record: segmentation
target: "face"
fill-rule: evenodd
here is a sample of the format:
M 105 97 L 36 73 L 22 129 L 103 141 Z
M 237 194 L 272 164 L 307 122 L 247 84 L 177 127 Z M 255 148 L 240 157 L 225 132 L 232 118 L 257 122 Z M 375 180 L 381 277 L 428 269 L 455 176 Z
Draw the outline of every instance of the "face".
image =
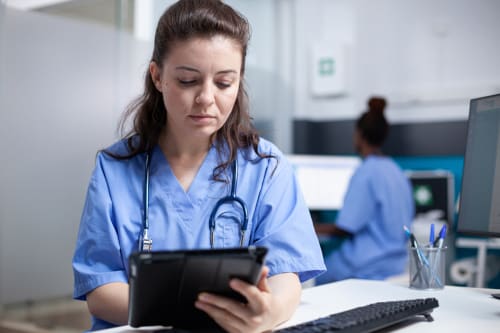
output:
M 197 139 L 208 139 L 223 126 L 230 114 L 237 98 L 240 80 L 240 71 L 242 63 L 242 52 L 240 47 L 234 40 L 221 36 L 216 36 L 208 39 L 197 38 L 176 43 L 161 66 L 153 62 L 150 65 L 150 71 L 156 87 L 162 94 L 167 113 L 167 121 L 166 134 L 182 140 Z

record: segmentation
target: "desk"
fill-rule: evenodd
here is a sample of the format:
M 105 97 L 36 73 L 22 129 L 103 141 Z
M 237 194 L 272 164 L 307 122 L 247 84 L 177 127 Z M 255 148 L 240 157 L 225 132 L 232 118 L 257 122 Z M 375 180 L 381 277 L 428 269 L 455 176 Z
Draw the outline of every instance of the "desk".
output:
M 392 328 L 384 330 L 384 332 L 427 333 L 468 333 L 472 332 L 483 333 L 500 333 L 500 300 L 494 298 L 489 295 L 500 290 L 447 286 L 442 290 L 436 291 L 423 291 L 410 289 L 405 285 L 397 284 L 384 281 L 374 281 L 354 279 L 324 285 L 305 289 L 302 294 L 302 300 L 295 314 L 289 321 L 277 328 L 279 329 L 333 313 L 376 302 L 405 299 L 435 297 L 439 302 L 439 307 L 432 312 L 434 322 L 426 322 L 422 316 L 410 324 L 399 324 Z M 132 329 L 127 326 L 99 331 L 103 333 L 115 333 L 152 332 L 152 329 Z
M 292 318 L 286 323 L 279 327 L 285 327 L 326 315 L 375 302 L 405 299 L 435 297 L 439 302 L 439 307 L 432 312 L 433 322 L 428 322 L 423 319 L 406 326 L 400 326 L 396 329 L 387 331 L 403 332 L 434 333 L 455 333 L 468 332 L 487 333 L 500 332 L 500 300 L 492 298 L 490 294 L 496 290 L 448 286 L 438 291 L 425 291 L 409 289 L 406 284 L 402 285 L 381 281 L 375 281 L 352 279 L 306 289 L 303 292 L 301 304 Z

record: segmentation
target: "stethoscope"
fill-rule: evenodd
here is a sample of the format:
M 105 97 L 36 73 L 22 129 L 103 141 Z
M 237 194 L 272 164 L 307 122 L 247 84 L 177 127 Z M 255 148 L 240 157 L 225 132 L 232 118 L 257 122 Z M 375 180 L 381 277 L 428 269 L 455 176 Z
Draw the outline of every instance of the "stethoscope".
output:
M 248 225 L 248 216 L 247 207 L 244 201 L 236 195 L 238 172 L 238 168 L 236 158 L 231 165 L 232 177 L 230 194 L 218 200 L 212 209 L 209 220 L 210 238 L 210 244 L 211 248 L 214 248 L 215 228 L 216 228 L 215 219 L 217 212 L 222 205 L 234 202 L 241 207 L 243 214 L 243 222 L 240 223 L 240 247 L 244 246 L 243 245 L 245 233 Z M 145 168 L 145 173 L 143 195 L 143 228 L 141 236 L 139 238 L 139 251 L 152 251 L 152 240 L 149 236 L 149 192 L 150 174 L 151 152 L 146 153 Z

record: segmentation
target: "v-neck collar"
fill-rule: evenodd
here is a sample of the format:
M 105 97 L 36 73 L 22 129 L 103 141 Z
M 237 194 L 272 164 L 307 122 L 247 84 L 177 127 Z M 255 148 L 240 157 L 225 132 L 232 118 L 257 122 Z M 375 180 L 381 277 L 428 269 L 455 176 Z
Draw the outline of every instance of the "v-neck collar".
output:
M 212 145 L 204 159 L 192 182 L 187 191 L 184 190 L 174 173 L 168 161 L 164 155 L 159 145 L 156 145 L 153 150 L 151 168 L 151 180 L 158 184 L 164 192 L 169 194 L 170 199 L 174 200 L 179 205 L 192 208 L 199 207 L 206 198 L 213 195 L 210 190 L 216 182 L 212 178 L 214 168 L 218 163 L 217 152 L 214 146 Z

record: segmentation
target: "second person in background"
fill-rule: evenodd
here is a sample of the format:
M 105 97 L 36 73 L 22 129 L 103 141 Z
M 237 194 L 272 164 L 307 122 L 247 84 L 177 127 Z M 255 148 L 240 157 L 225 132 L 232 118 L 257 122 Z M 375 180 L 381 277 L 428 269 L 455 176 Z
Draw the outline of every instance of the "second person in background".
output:
M 363 160 L 351 179 L 343 204 L 335 224 L 331 223 L 315 224 L 318 235 L 343 238 L 338 248 L 327 254 L 325 260 L 328 271 L 315 280 L 319 284 L 351 278 L 375 279 L 379 280 L 403 273 L 406 267 L 408 255 L 407 240 L 403 229 L 404 225 L 410 226 L 414 216 L 414 206 L 411 186 L 409 180 L 396 163 L 389 157 L 383 154 L 381 148 L 388 134 L 389 126 L 384 114 L 386 100 L 380 97 L 371 97 L 368 103 L 369 109 L 360 116 L 356 123 L 354 142 L 355 148 Z

